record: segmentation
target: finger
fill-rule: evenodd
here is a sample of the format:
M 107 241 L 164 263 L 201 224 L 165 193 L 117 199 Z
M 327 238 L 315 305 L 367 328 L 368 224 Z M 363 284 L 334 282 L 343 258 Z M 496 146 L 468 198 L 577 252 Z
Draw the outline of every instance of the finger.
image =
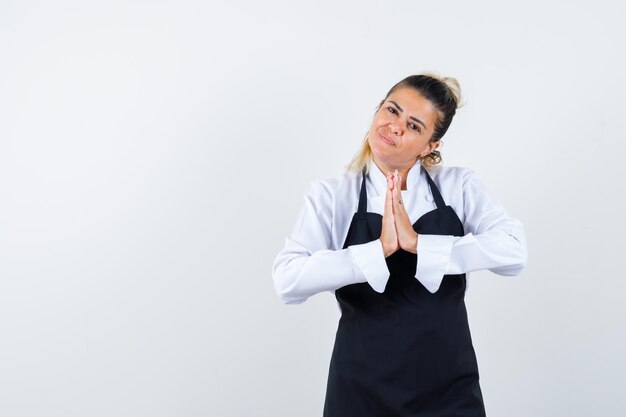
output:
M 392 219 L 393 213 L 393 190 L 392 192 L 393 182 L 391 176 L 388 176 L 385 202 L 384 213 L 386 215 L 391 219 Z
M 405 203 L 402 201 L 401 186 L 401 179 L 400 174 L 398 174 L 396 169 L 396 173 L 393 178 L 394 180 L 393 198 L 394 204 L 394 208 L 397 210 L 404 209 L 403 204 Z
M 382 233 L 387 237 L 395 240 L 397 237 L 395 222 L 395 218 L 392 205 L 393 204 L 392 187 L 393 183 L 392 178 L 389 178 L 387 182 L 387 186 L 385 202 L 383 217 L 382 228 Z
M 394 210 L 394 219 L 398 229 L 398 231 L 406 229 L 412 229 L 412 227 L 408 214 L 405 203 L 402 198 L 401 187 L 401 175 L 398 175 L 395 179 L 396 185 L 394 188 L 393 198 L 394 202 L 393 206 Z
M 386 257 L 392 254 L 399 246 L 392 204 L 393 204 L 393 197 L 392 193 L 393 183 L 391 176 L 388 176 L 387 181 L 386 193 L 381 234 L 381 240 L 383 244 L 383 249 Z

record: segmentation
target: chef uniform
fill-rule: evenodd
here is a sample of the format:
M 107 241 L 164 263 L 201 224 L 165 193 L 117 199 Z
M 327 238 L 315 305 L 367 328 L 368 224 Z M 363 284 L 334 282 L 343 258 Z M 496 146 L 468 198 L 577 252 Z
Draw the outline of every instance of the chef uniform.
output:
M 330 364 L 323 417 L 358 416 L 413 416 L 444 417 L 449 416 L 478 417 L 485 416 L 477 363 L 472 343 L 464 301 L 465 287 L 465 274 L 444 276 L 439 290 L 433 295 L 414 277 L 418 256 L 401 249 L 386 258 L 390 276 L 385 291 L 379 294 L 366 283 L 355 283 L 337 289 L 335 294 L 342 311 Z M 422 215 L 412 226 L 417 233 L 464 236 L 463 224 L 451 207 L 446 205 L 438 189 L 429 174 L 424 170 L 436 205 L 435 209 Z M 343 248 L 368 242 L 381 237 L 382 215 L 366 211 L 367 197 L 364 170 L 358 208 L 354 215 Z
M 272 272 L 276 292 L 285 304 L 301 304 L 313 295 L 325 291 L 333 292 L 341 313 L 329 370 L 324 408 L 325 417 L 342 416 L 484 416 L 484 408 L 478 380 L 477 362 L 471 339 L 464 302 L 469 272 L 487 269 L 500 275 L 518 276 L 527 263 L 527 251 L 524 227 L 520 221 L 510 216 L 469 168 L 438 166 L 426 170 L 419 162 L 407 172 L 407 190 L 401 190 L 403 203 L 418 235 L 417 255 L 400 249 L 385 259 L 379 237 L 386 193 L 386 177 L 371 160 L 368 174 L 346 173 L 340 177 L 312 182 L 305 191 L 305 202 L 294 228 L 274 262 Z

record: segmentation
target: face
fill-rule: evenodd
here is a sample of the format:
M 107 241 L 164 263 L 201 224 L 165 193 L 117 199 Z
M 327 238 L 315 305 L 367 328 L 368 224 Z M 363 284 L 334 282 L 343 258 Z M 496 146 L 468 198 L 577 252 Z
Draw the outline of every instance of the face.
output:
M 373 119 L 368 134 L 368 141 L 375 160 L 382 162 L 386 167 L 409 168 L 416 162 L 416 158 L 425 156 L 434 150 L 439 146 L 439 142 L 430 143 L 430 139 L 434 130 L 434 125 L 437 119 L 437 111 L 433 105 L 418 92 L 414 89 L 405 87 L 397 90 L 391 94 L 382 102 Z

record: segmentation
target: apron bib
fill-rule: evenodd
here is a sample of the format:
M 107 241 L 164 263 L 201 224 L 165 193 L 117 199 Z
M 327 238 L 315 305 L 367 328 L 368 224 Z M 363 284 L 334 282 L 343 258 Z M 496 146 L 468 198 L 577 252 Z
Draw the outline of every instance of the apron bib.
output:
M 445 275 L 438 291 L 431 294 L 415 277 L 418 255 L 400 249 L 385 259 L 391 275 L 383 293 L 375 292 L 367 282 L 347 285 L 336 290 L 335 294 L 342 311 L 330 362 L 323 417 L 405 417 L 484 417 L 485 413 L 475 352 L 472 343 L 464 299 L 466 280 L 465 274 Z M 427 171 L 423 169 L 437 208 L 423 215 L 412 225 L 417 234 L 430 234 L 464 236 L 463 225 L 451 206 L 446 205 L 437 187 Z M 357 212 L 353 216 L 343 248 L 353 245 L 366 243 L 380 238 L 382 227 L 382 214 L 367 212 L 367 197 L 364 170 Z

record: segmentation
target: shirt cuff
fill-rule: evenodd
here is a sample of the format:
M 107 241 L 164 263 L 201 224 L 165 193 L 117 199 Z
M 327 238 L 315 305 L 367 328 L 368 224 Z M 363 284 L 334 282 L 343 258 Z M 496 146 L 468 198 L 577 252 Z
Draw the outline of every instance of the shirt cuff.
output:
M 385 259 L 381 239 L 376 239 L 370 242 L 362 244 L 352 245 L 348 247 L 354 261 L 358 273 L 362 274 L 367 281 L 374 290 L 379 293 L 383 293 L 390 275 Z
M 434 293 L 439 289 L 448 265 L 455 237 L 451 235 L 440 235 L 418 234 L 416 277 L 424 286 L 429 292 Z

